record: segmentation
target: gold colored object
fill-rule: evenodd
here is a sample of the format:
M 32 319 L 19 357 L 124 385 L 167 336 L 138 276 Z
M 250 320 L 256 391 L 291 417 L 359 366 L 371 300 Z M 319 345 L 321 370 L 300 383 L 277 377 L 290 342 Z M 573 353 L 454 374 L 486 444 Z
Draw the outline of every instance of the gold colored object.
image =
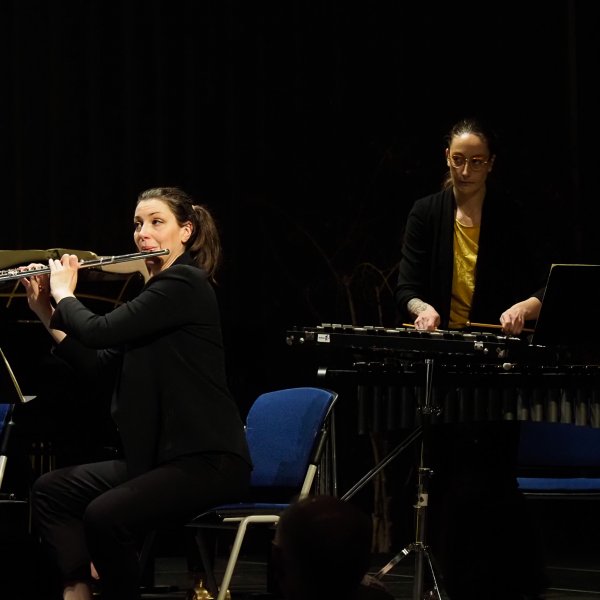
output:
M 100 267 L 105 265 L 132 261 L 163 255 L 169 254 L 169 249 L 162 249 L 160 250 L 134 253 L 122 255 L 98 257 L 97 259 L 83 260 L 79 263 L 79 268 Z M 20 279 L 24 277 L 28 277 L 50 273 L 50 267 L 42 267 L 34 269 L 25 269 L 13 268 L 0 271 L 0 283 L 6 281 Z
M 187 600 L 213 600 L 213 597 L 207 589 L 203 586 L 203 582 L 200 577 L 196 582 L 192 590 L 190 590 L 187 596 Z
M 213 596 L 210 593 L 203 585 L 203 580 L 200 578 L 198 578 L 193 588 L 189 591 L 187 596 L 187 600 L 214 600 Z M 225 600 L 232 600 L 231 591 L 228 589 L 225 595 Z

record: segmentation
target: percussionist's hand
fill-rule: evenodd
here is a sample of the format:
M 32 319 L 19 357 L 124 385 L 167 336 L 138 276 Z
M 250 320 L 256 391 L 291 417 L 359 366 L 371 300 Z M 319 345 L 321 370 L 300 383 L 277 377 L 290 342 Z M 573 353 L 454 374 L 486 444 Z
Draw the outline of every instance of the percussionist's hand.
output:
M 500 323 L 504 332 L 511 335 L 517 335 L 521 334 L 524 328 L 526 320 L 537 319 L 541 307 L 541 303 L 539 299 L 535 297 L 531 297 L 515 304 L 509 308 L 500 315 Z
M 516 305 L 503 312 L 500 318 L 500 323 L 502 327 L 502 331 L 507 334 L 514 335 L 519 335 L 523 330 L 525 323 L 525 318 L 523 310 L 515 307 Z
M 415 328 L 421 330 L 434 331 L 439 325 L 441 320 L 439 314 L 431 305 L 427 305 L 427 307 L 419 313 L 414 322 Z

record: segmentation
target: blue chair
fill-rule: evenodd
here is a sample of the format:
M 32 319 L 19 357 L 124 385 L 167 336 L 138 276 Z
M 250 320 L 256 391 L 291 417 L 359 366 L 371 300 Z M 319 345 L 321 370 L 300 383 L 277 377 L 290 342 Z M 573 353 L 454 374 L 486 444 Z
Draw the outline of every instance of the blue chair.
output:
M 8 439 L 12 422 L 12 417 L 13 405 L 9 404 L 0 404 L 0 491 L 1 491 L 6 467 Z
M 518 459 L 519 474 L 518 481 L 520 490 L 527 496 L 540 499 L 553 498 L 583 499 L 600 497 L 600 428 L 596 428 L 571 424 L 536 422 L 522 422 Z
M 328 493 L 335 488 L 335 450 L 333 408 L 338 395 L 333 391 L 310 387 L 298 387 L 261 394 L 252 405 L 246 418 L 246 434 L 254 468 L 251 480 L 251 490 L 248 502 L 216 506 L 196 517 L 187 525 L 197 529 L 195 535 L 206 578 L 206 586 L 209 592 L 219 600 L 226 598 L 237 560 L 248 526 L 255 524 L 266 524 L 274 527 L 279 520 L 279 516 L 292 501 L 307 496 L 317 485 L 319 493 Z M 235 536 L 221 584 L 217 585 L 203 533 L 206 528 L 227 528 L 236 530 Z

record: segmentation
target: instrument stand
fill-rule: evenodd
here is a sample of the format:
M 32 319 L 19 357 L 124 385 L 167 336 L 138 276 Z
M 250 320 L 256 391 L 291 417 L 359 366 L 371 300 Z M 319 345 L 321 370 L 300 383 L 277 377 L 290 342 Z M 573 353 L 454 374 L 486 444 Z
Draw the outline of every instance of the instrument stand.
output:
M 415 541 L 404 548 L 397 554 L 375 575 L 375 579 L 380 579 L 402 560 L 414 552 L 415 558 L 415 567 L 412 600 L 422 600 L 432 598 L 440 600 L 446 600 L 447 597 L 439 582 L 441 578 L 438 574 L 438 570 L 431 553 L 426 543 L 426 511 L 428 504 L 428 484 L 432 471 L 424 466 L 419 466 L 417 501 L 415 505 L 416 521 L 416 528 Z M 428 592 L 427 596 L 423 596 L 424 584 L 425 566 L 428 566 L 432 579 L 433 589 Z
M 376 475 L 408 447 L 414 442 L 421 437 L 422 433 L 423 427 L 419 426 L 400 444 L 393 450 L 372 469 L 365 474 L 356 484 L 340 497 L 341 500 L 346 501 L 356 494 L 361 489 Z
M 375 579 L 380 579 L 402 560 L 411 554 L 415 553 L 415 568 L 412 600 L 422 600 L 432 598 L 440 600 L 447 600 L 447 596 L 440 584 L 440 579 L 435 562 L 426 543 L 426 520 L 429 495 L 429 481 L 433 473 L 431 469 L 426 466 L 427 460 L 427 436 L 432 414 L 437 410 L 431 403 L 433 375 L 433 359 L 425 359 L 426 379 L 423 404 L 420 408 L 423 423 L 420 429 L 422 430 L 417 489 L 417 500 L 415 506 L 415 541 L 404 548 L 397 554 L 375 575 Z M 433 589 L 424 596 L 424 582 L 425 566 L 428 566 L 432 579 Z

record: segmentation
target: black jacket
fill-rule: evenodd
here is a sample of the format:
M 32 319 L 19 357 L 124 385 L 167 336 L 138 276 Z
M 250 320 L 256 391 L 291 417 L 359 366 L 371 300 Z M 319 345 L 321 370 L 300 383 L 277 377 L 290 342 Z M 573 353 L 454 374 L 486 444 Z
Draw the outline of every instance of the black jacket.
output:
M 518 301 L 534 296 L 541 300 L 549 266 L 544 264 L 539 247 L 534 240 L 536 236 L 535 226 L 522 208 L 507 197 L 492 194 L 488 188 L 483 206 L 475 280 L 475 288 L 470 316 L 471 322 L 497 324 L 501 313 Z M 432 305 L 441 316 L 440 328 L 447 329 L 449 319 L 453 269 L 453 244 L 455 209 L 456 205 L 452 188 L 416 200 L 408 216 L 404 237 L 395 299 L 404 320 L 411 318 L 405 305 L 413 298 L 418 298 Z
M 102 316 L 94 314 L 75 298 L 65 298 L 59 302 L 50 325 L 67 333 L 67 337 L 55 348 L 54 353 L 76 368 L 82 369 L 91 377 L 110 377 L 115 380 L 111 412 L 119 431 L 126 461 L 132 476 L 146 471 L 164 461 L 183 455 L 202 452 L 235 453 L 250 463 L 243 426 L 237 406 L 227 388 L 219 311 L 214 291 L 204 271 L 192 265 L 189 255 L 185 254 L 169 268 L 151 278 L 137 297 Z

